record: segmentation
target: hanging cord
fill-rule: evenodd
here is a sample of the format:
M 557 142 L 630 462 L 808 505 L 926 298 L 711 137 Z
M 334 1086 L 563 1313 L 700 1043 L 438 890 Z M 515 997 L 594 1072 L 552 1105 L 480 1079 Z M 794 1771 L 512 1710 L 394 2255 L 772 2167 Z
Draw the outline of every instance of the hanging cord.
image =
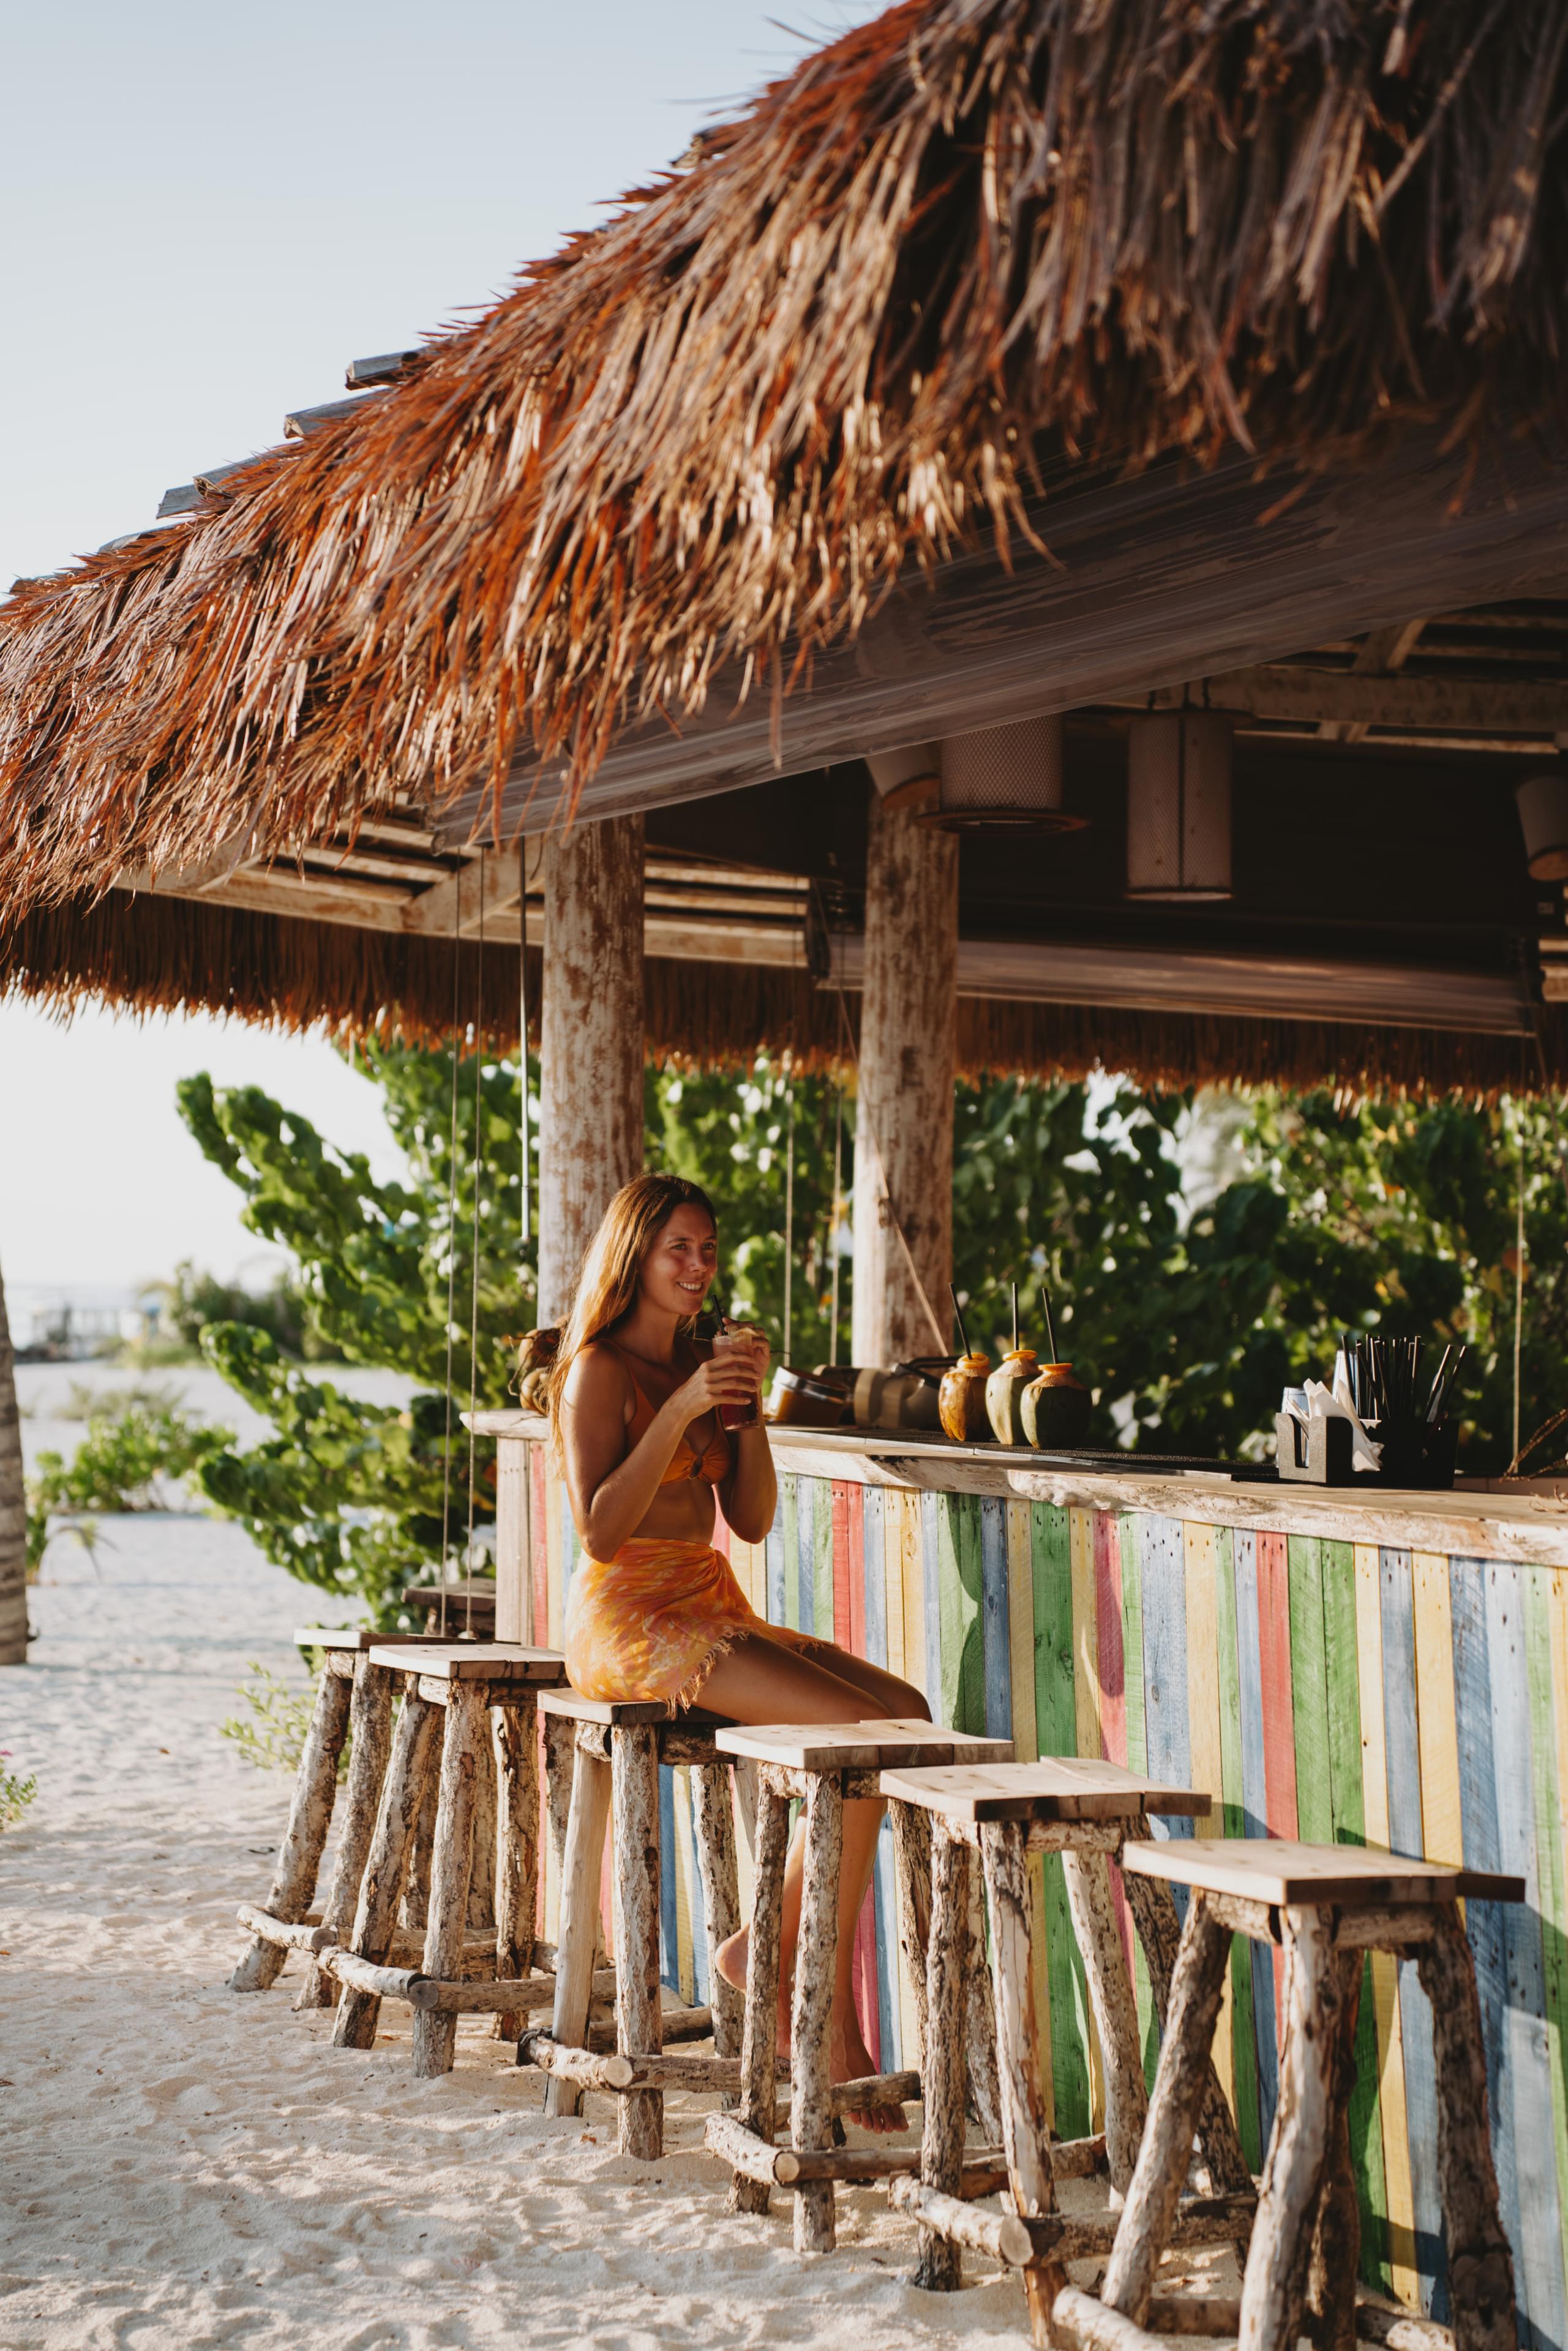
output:
M 1512 1458 L 1519 1458 L 1521 1434 L 1521 1357 L 1524 1277 L 1525 1224 L 1525 1168 L 1523 1124 L 1521 1116 L 1517 1135 L 1518 1150 L 1515 1290 L 1515 1309 L 1513 1340 L 1513 1366 Z
M 520 917 L 521 1113 L 521 1212 L 520 1253 L 526 1272 L 526 1253 L 531 1235 L 531 1158 L 528 1079 L 528 1041 L 529 1018 L 527 981 L 527 925 L 528 894 L 542 865 L 544 845 L 541 840 L 538 860 L 531 875 L 528 871 L 527 836 L 519 843 L 522 874 Z M 536 1320 L 537 1323 L 538 1295 L 536 1283 Z
M 839 1224 L 841 1190 L 841 1159 L 843 1097 L 843 1061 L 841 1049 L 836 1074 L 833 1169 L 833 1186 L 829 1226 L 830 1280 L 830 1365 L 837 1366 L 840 1290 Z
M 787 1083 L 787 1120 L 783 1291 L 783 1362 L 787 1366 L 790 1360 L 792 1328 L 792 1279 L 794 1199 L 794 1100 L 791 1057 L 786 1056 Z
M 480 1218 L 484 1049 L 483 1042 L 483 963 L 485 942 L 485 865 L 480 859 L 475 1022 L 476 1097 L 474 1118 L 472 1177 L 474 1196 L 472 1228 L 469 1408 L 467 1417 L 468 1443 L 468 1495 L 465 1637 L 471 1639 L 474 1574 L 474 1537 L 476 1494 L 476 1435 Z
M 848 1012 L 841 969 L 835 966 L 831 972 L 857 1079 L 857 1122 L 856 1141 L 858 1149 L 862 1127 L 875 1161 L 881 1189 L 881 1205 L 885 1220 L 899 1243 L 909 1278 L 936 1339 L 938 1353 L 950 1353 L 949 1339 L 938 1320 L 914 1259 L 910 1246 L 891 1196 L 884 1158 L 876 1133 L 862 1077 L 858 1045 Z M 828 928 L 818 882 L 813 878 L 811 884 L 824 928 Z
M 451 1047 L 452 1058 L 447 1219 L 448 1270 L 445 1327 L 445 1418 L 443 1465 L 443 1494 L 440 1619 L 440 1637 L 446 1638 L 451 1479 L 454 1329 L 456 1212 L 456 1158 L 460 999 L 459 951 L 461 933 L 461 893 L 463 867 L 456 872 L 452 944 L 454 983 Z

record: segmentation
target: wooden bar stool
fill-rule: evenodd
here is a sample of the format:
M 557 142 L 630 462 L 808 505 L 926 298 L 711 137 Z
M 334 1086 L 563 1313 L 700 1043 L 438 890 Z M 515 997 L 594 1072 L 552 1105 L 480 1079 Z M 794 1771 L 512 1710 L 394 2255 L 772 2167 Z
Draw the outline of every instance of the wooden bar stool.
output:
M 714 2036 L 715 2055 L 667 2052 L 661 2000 L 659 1764 L 690 1764 L 709 1953 L 739 1928 L 737 1873 L 728 1771 L 714 1745 L 720 1718 L 691 1710 L 672 1718 L 661 1703 L 595 1701 L 562 1687 L 540 1695 L 545 1719 L 570 1727 L 576 1752 L 561 1875 L 561 1900 L 552 2027 L 520 2038 L 517 2061 L 547 2071 L 546 2113 L 577 2114 L 585 2087 L 618 2093 L 620 2149 L 648 2160 L 663 2154 L 664 2088 L 737 2090 L 739 2082 L 740 1994 L 712 1973 L 711 2005 L 677 2020 L 683 2038 Z M 595 1970 L 601 1946 L 600 1879 L 607 1821 L 613 1816 L 615 2047 L 612 2053 L 594 2048 L 589 2027 L 591 1999 L 604 1980 Z
M 919 2178 L 892 2180 L 891 2199 L 922 2224 L 916 2284 L 948 2291 L 961 2284 L 961 2250 L 967 2246 L 1021 2268 L 1038 2340 L 1068 2260 L 1111 2251 L 1117 2214 L 1065 2220 L 1057 2210 L 1053 2180 L 1087 2172 L 1103 2160 L 1119 2197 L 1130 2188 L 1148 2109 L 1134 1997 L 1112 1902 L 1107 1860 L 1120 1858 L 1127 1836 L 1147 1835 L 1149 1814 L 1199 1816 L 1211 1810 L 1208 1794 L 1163 1784 L 1099 1760 L 1056 1758 L 1028 1763 L 883 1771 L 880 1787 L 895 1807 L 928 1814 L 933 1827 L 933 1896 L 926 1998 L 930 2050 Z M 1059 1853 L 1103 2063 L 1104 2139 L 1063 2146 L 1047 2127 L 1043 2065 L 1034 2000 L 1028 1855 Z M 960 2198 L 964 2120 L 956 2049 L 961 2048 L 969 1937 L 970 1851 L 978 1849 L 989 1905 L 1002 2138 L 1014 2215 L 999 2216 Z M 1218 2078 L 1208 2066 L 1197 2128 L 1215 2196 L 1187 2200 L 1180 2219 L 1181 2242 L 1244 2241 L 1254 2205 L 1253 2185 Z M 1128 1904 L 1145 1951 L 1158 2013 L 1164 2018 L 1177 1934 L 1170 1889 L 1147 1879 Z
M 310 1626 L 293 1635 L 301 1652 L 323 1652 L 323 1669 L 296 1778 L 290 1811 L 265 1907 L 241 1905 L 236 1915 L 252 1935 L 228 1981 L 235 1991 L 266 1991 L 276 1982 L 292 1948 L 310 1956 L 310 1973 L 295 2006 L 308 2008 L 331 2004 L 315 1957 L 322 1948 L 343 1939 L 351 1922 L 390 1750 L 392 1717 L 398 1676 L 391 1667 L 371 1664 L 371 1650 L 393 1644 L 369 1628 L 331 1629 Z M 351 1731 L 353 1740 L 343 1821 L 330 1888 L 323 1912 L 310 1916 L 319 1865 L 335 1805 L 341 1749 Z M 426 1646 L 425 1635 L 392 1636 L 396 1646 Z
M 538 1694 L 563 1678 L 565 1660 L 557 1653 L 509 1643 L 427 1643 L 372 1646 L 369 1662 L 402 1680 L 403 1701 L 382 1789 L 348 1945 L 322 1949 L 317 1964 L 342 1987 L 333 2040 L 335 2047 L 371 2047 L 382 1998 L 405 2000 L 414 2010 L 413 2051 L 415 2074 L 428 2078 L 452 2070 L 458 2011 L 499 2015 L 506 2038 L 524 2031 L 528 2011 L 554 1998 L 553 1975 L 534 1972 L 539 1799 L 536 1703 Z M 487 1980 L 465 1980 L 465 1964 L 481 1747 L 490 1740 L 490 1711 L 497 1715 L 501 1757 L 497 1823 L 494 1959 Z M 426 1923 L 418 1968 L 392 1965 L 398 1912 L 419 1818 L 438 1745 L 440 1760 Z
M 1068 2286 L 1057 2294 L 1051 2318 L 1054 2338 L 1081 2351 L 1153 2351 L 1161 2327 L 1192 2331 L 1192 2306 L 1154 2298 L 1157 2264 L 1172 2237 L 1234 1931 L 1284 1947 L 1286 2015 L 1278 2105 L 1239 2303 L 1208 2304 L 1201 2331 L 1239 2336 L 1242 2351 L 1291 2351 L 1303 2331 L 1320 2351 L 1349 2351 L 1356 2337 L 1360 2228 L 1347 2126 L 1364 1952 L 1380 1949 L 1413 1958 L 1432 2005 L 1437 2096 L 1437 2168 L 1447 2240 L 1456 2351 L 1513 2351 L 1517 2340 L 1512 2262 L 1501 2223 L 1489 2137 L 1485 2060 L 1474 1965 L 1457 1907 L 1459 1898 L 1521 1902 L 1524 1881 L 1355 1847 L 1206 1839 L 1126 1846 L 1127 1883 L 1171 1878 L 1193 1889 L 1170 1992 L 1170 2012 L 1144 2138 L 1099 2298 Z M 1367 2313 L 1369 2335 L 1386 2313 Z
M 922 2074 L 875 2077 L 835 2092 L 831 2077 L 829 2033 L 837 1952 L 837 1911 L 844 1801 L 881 1795 L 883 1768 L 1008 1760 L 1011 1742 L 967 1736 L 926 1722 L 896 1720 L 727 1728 L 716 1734 L 720 1751 L 754 1760 L 760 1765 L 756 1855 L 756 1894 L 748 1954 L 740 2114 L 709 2117 L 708 2145 L 732 2166 L 731 2210 L 765 2211 L 774 2183 L 794 2187 L 794 2243 L 799 2252 L 830 2251 L 836 2241 L 834 2181 L 886 2177 L 893 2168 L 879 2150 L 832 2150 L 830 2144 L 835 2105 L 894 2103 L 921 2094 Z M 791 1798 L 806 1801 L 806 1834 L 801 1916 L 792 1997 L 790 2144 L 786 2151 L 776 2146 L 777 2012 L 782 1896 Z M 901 1851 L 905 1948 L 922 1933 L 919 1876 L 925 1865 L 919 1845 Z M 957 2069 L 960 2103 L 967 2037 L 960 2025 L 940 2059 Z M 921 2054 L 923 2069 L 940 2062 L 927 2026 Z M 965 1938 L 975 1928 L 966 1888 L 961 1899 Z M 919 1979 L 925 1976 L 924 1949 L 919 1952 Z M 894 2163 L 915 2160 L 904 2149 Z

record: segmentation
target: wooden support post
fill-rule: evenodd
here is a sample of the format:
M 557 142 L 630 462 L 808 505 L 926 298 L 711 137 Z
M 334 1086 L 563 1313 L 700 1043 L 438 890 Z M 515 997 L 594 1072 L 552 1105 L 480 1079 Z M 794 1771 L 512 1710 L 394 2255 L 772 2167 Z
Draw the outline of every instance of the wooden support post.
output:
M 783 1884 L 789 1834 L 788 1800 L 765 1783 L 758 1790 L 756 1822 L 755 1898 L 748 1943 L 747 1978 L 741 2063 L 741 2097 L 736 2122 L 753 2137 L 771 2142 L 774 2133 L 778 2039 L 778 2013 Z M 738 2213 L 765 2213 L 768 2207 L 768 2185 L 737 2169 L 732 2181 L 726 2209 Z
M 359 1897 L 350 1945 L 352 1955 L 381 1962 L 393 1935 L 411 1851 L 431 1771 L 434 1746 L 444 1710 L 411 1688 L 405 1696 L 397 1726 Z M 334 2047 L 367 2049 L 374 2044 L 380 2002 L 374 1995 L 346 1988 L 340 1997 L 333 2035 Z
M 841 1860 L 843 1796 L 836 1772 L 812 1773 L 807 1799 L 800 1924 L 795 1964 L 791 2032 L 791 2145 L 798 2153 L 814 2153 L 829 2147 L 831 2128 L 831 2018 L 836 1970 L 837 1907 Z M 831 2181 L 802 2182 L 795 2190 L 793 2241 L 797 2252 L 831 2252 L 836 2241 L 833 2188 Z
M 561 1321 L 570 1300 L 583 1253 L 613 1194 L 642 1169 L 643 1154 L 643 818 L 640 814 L 578 824 L 547 837 L 543 847 L 544 969 L 541 1014 L 538 1320 L 541 1326 Z
M 1356 2339 L 1356 2287 L 1361 2254 L 1360 2214 L 1351 2155 L 1348 2105 L 1356 2079 L 1354 2046 L 1364 1966 L 1364 1952 L 1338 1950 L 1335 1961 L 1341 1977 L 1340 2032 L 1333 2060 L 1329 2145 L 1322 2187 L 1315 2214 L 1306 2289 L 1307 2325 L 1315 2351 L 1352 2351 Z
M 931 1901 L 932 1819 L 925 1808 L 894 1802 L 892 1807 L 896 1865 L 900 1944 L 913 1997 L 916 2043 L 916 2069 L 924 2075 L 926 2061 L 925 1988 Z
M 957 845 L 955 836 L 923 825 L 873 793 L 868 818 L 863 983 L 862 995 L 853 1209 L 853 1363 L 884 1365 L 930 1353 L 936 1341 L 894 1225 L 895 1215 L 926 1295 L 945 1330 L 946 1286 L 951 1275 L 954 1089 L 956 1028 Z
M 468 1926 L 476 1931 L 494 1931 L 496 1925 L 496 1882 L 497 1839 L 497 1771 L 492 1718 L 481 1720 L 475 1751 L 476 1770 L 474 1815 L 468 1906 Z
M 965 2133 L 966 2015 L 971 1935 L 969 1850 L 937 1820 L 933 1830 L 932 1895 L 926 1978 L 926 2059 L 922 2076 L 924 2110 L 920 2173 L 922 2184 L 949 2199 L 956 2199 L 960 2182 Z M 919 2230 L 919 2252 L 912 2283 L 929 2291 L 956 2291 L 963 2284 L 959 2243 L 925 2223 Z
M 1200 1893 L 1192 1894 L 1170 1984 L 1168 2014 L 1147 2121 L 1113 2252 L 1102 2289 L 1104 2302 L 1141 2325 L 1145 2318 L 1159 2258 L 1169 2243 L 1186 2173 L 1196 2122 L 1207 2085 L 1210 2049 L 1218 2015 L 1230 1941 L 1229 1930 L 1213 1915 Z
M 617 1727 L 612 1733 L 612 1800 L 613 1809 L 617 2041 L 620 2053 L 635 2060 L 662 2049 L 660 1984 L 660 1891 L 661 1871 L 657 1732 L 652 1725 Z M 619 2145 L 622 2154 L 653 2160 L 663 2153 L 663 2094 L 654 2089 L 626 2092 L 620 2101 Z
M 569 1818 L 561 1865 L 559 1931 L 556 1953 L 556 1993 L 551 2029 L 553 2041 L 564 2047 L 580 2047 L 585 2038 L 599 1928 L 600 1871 L 611 1800 L 611 1767 L 605 1761 L 578 1749 L 573 1769 Z M 581 2088 L 564 2077 L 553 2076 L 546 2086 L 545 2112 L 552 2116 L 570 2116 L 580 2113 Z
M 521 1978 L 533 1970 L 538 1895 L 539 1807 L 538 1716 L 535 1693 L 526 1690 L 497 1708 L 494 1716 L 498 1750 L 497 1895 L 497 1975 L 501 1979 Z M 520 2011 L 498 2013 L 494 2032 L 499 2040 L 517 2040 L 527 2022 Z
M 475 1821 L 481 1780 L 481 1749 L 490 1744 L 486 1693 L 482 1686 L 456 1681 L 450 1687 L 441 1769 L 423 1973 L 442 1980 L 460 1976 L 473 1859 Z M 455 2016 L 450 2012 L 419 2011 L 413 2024 L 413 2060 L 416 2077 L 432 2078 L 451 2071 L 455 2054 Z
M 332 1876 L 322 1917 L 325 1942 L 335 1945 L 344 1944 L 350 1934 L 391 1750 L 393 1681 L 392 1674 L 361 1655 L 355 1659 L 350 1715 L 350 1761 Z M 330 2007 L 337 1994 L 337 1986 L 314 1959 L 294 2006 L 300 2011 Z
M 1107 1863 L 1102 1853 L 1067 1851 L 1061 1855 L 1069 1906 L 1100 2040 L 1104 2075 L 1105 2137 L 1112 2186 L 1123 2196 L 1130 2186 L 1147 2112 L 1147 2098 L 1139 2039 L 1135 2002 L 1112 1904 Z
M 1511 2253 L 1500 2222 L 1497 2183 L 1490 2148 L 1484 2049 L 1473 1959 L 1455 1907 L 1444 1909 L 1438 1932 L 1416 1954 L 1419 1979 L 1432 2006 L 1437 2084 L 1438 2179 L 1447 2237 L 1448 2277 L 1456 2351 L 1512 2351 L 1516 2340 L 1515 2288 Z M 1536 2149 L 1533 2159 L 1546 2161 L 1546 2150 Z
M 287 1826 L 277 1858 L 266 1910 L 285 1920 L 299 1919 L 310 1905 L 336 1796 L 338 1764 L 349 1720 L 352 1684 L 347 1679 L 326 1669 L 321 1674 L 294 1787 Z M 229 1980 L 229 1989 L 245 1992 L 268 1990 L 277 1980 L 287 1957 L 285 1949 L 256 1937 L 245 1949 Z
M 1314 2215 L 1330 2151 L 1334 2090 L 1343 2041 L 1343 1981 L 1339 1956 L 1333 1950 L 1333 1914 L 1320 1907 L 1291 1907 L 1280 1912 L 1287 1964 L 1278 2105 L 1242 2290 L 1239 2351 L 1291 2351 L 1301 2331 Z
M 1137 1935 L 1145 1951 L 1154 2005 L 1162 2033 L 1166 2030 L 1172 1977 L 1182 1930 L 1169 1884 L 1137 1872 L 1127 1872 L 1124 1878 L 1124 1888 Z M 1239 2141 L 1235 2121 L 1210 2056 L 1197 2126 L 1197 2136 L 1215 2194 L 1239 2194 L 1252 2187 L 1252 2176 Z M 1134 1841 L 1150 1841 L 1153 1833 L 1146 1816 L 1141 1816 L 1128 1832 Z
M 1054 2183 L 1048 2153 L 1044 2083 L 1031 1957 L 1031 1913 L 1024 1823 L 1004 1821 L 981 1825 L 979 1842 L 990 1912 L 998 2078 L 1003 2138 L 1014 2209 L 1022 2220 L 1049 2218 L 1056 2210 Z M 1046 2258 L 1032 2262 L 1023 2272 L 1032 2339 L 1038 2346 L 1050 2343 L 1051 2305 L 1066 2277 L 1061 2261 Z
M 445 1731 L 444 1708 L 439 1708 L 434 1735 L 435 1752 L 424 1782 L 419 1813 L 414 1826 L 402 1904 L 402 1923 L 408 1931 L 423 1936 L 427 1924 L 431 1863 L 434 1837 L 439 1781 L 439 1756 Z
M 740 1928 L 738 1876 L 729 1769 L 724 1761 L 693 1766 L 692 1783 L 707 1943 L 711 2008 L 713 2011 L 715 2051 L 720 2056 L 738 2056 L 742 2047 L 744 1994 L 719 1977 L 712 1961 L 715 1949 Z
M 967 2104 L 985 2144 L 999 2145 L 1002 2137 L 994 2007 L 988 1965 L 982 1872 L 977 1865 L 969 1871 L 969 1936 L 966 1971 L 966 2012 L 965 2035 L 967 2064 Z

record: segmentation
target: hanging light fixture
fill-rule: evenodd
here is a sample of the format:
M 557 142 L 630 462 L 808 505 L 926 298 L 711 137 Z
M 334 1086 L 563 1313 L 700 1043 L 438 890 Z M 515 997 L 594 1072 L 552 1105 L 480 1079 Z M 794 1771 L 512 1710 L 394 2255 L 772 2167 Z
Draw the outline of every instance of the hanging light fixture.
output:
M 1128 765 L 1127 896 L 1156 901 L 1186 902 L 1226 899 L 1231 895 L 1231 790 L 1233 722 L 1228 712 L 1183 710 L 1137 716 L 1130 723 Z
M 903 806 L 924 821 L 946 830 L 1006 826 L 1056 831 L 1080 829 L 1087 820 L 1063 808 L 1063 720 L 1058 715 L 988 728 L 868 758 L 873 778 L 886 804 Z
M 1568 880 L 1568 774 L 1560 768 L 1538 773 L 1515 787 L 1515 798 L 1525 844 L 1529 873 L 1536 880 L 1552 882 Z

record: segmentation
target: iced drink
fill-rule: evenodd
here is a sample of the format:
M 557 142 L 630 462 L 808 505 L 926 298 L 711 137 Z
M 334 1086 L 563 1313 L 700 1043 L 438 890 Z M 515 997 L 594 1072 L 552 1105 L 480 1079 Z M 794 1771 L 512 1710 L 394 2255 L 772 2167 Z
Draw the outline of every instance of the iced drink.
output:
M 753 1365 L 756 1359 L 755 1334 L 749 1331 L 727 1323 L 715 1332 L 711 1343 L 713 1354 L 730 1353 L 744 1354 Z M 755 1390 L 744 1402 L 721 1404 L 719 1410 L 721 1423 L 726 1428 L 737 1429 L 758 1426 L 760 1415 L 760 1396 Z

